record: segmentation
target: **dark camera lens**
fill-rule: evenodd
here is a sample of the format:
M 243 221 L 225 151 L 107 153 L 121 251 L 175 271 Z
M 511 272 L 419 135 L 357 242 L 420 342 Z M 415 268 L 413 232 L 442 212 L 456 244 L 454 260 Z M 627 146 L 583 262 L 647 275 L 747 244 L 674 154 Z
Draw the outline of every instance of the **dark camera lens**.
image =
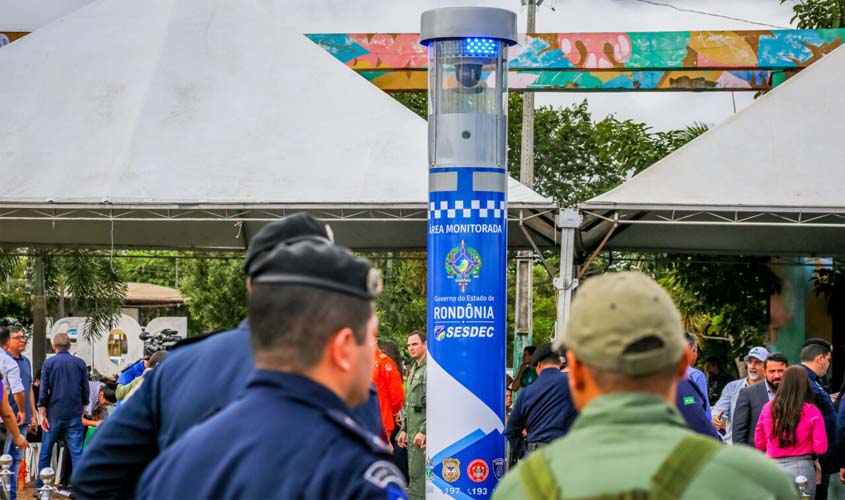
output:
M 456 71 L 456 77 L 461 86 L 468 88 L 476 86 L 481 76 L 481 71 L 482 65 L 475 63 L 463 63 L 455 65 Z

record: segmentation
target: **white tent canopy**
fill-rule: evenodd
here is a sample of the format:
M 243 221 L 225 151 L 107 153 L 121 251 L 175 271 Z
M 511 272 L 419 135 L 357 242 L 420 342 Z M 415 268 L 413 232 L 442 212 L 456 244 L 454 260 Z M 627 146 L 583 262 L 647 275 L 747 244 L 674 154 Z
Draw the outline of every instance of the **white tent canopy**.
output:
M 842 145 L 845 140 L 845 103 L 841 82 L 845 79 L 845 50 L 839 48 L 758 100 L 749 107 L 611 191 L 582 204 L 581 250 L 594 249 L 617 222 L 617 226 L 605 248 L 702 253 L 781 255 L 845 255 L 845 172 Z
M 340 242 L 358 248 L 424 248 L 427 186 L 427 123 L 307 40 L 285 17 L 284 10 L 260 1 L 214 2 L 195 0 L 101 0 L 85 7 L 0 50 L 0 108 L 5 116 L 0 132 L 0 244 L 240 249 L 261 225 L 289 213 L 308 210 L 331 223 Z M 539 245 L 552 246 L 557 239 L 553 221 L 555 204 L 512 179 L 509 188 L 511 246 L 521 248 L 528 244 L 519 220 Z

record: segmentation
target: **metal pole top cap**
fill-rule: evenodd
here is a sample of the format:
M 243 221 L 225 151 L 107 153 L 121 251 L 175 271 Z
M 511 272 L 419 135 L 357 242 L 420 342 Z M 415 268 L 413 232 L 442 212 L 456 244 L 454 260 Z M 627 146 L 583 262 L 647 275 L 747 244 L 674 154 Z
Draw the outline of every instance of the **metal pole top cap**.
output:
M 477 37 L 503 40 L 509 45 L 517 44 L 517 17 L 515 13 L 506 9 L 483 7 L 448 7 L 429 10 L 422 13 L 420 43 L 426 46 L 438 39 L 448 39 Z

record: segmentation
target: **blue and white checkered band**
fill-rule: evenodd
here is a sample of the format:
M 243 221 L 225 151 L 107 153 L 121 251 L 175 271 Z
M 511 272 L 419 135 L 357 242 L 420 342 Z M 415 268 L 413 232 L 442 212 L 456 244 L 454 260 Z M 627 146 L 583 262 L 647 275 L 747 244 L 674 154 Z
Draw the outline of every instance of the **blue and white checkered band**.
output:
M 505 200 L 470 200 L 469 201 L 459 200 L 445 201 L 430 202 L 428 216 L 430 220 L 443 219 L 476 218 L 490 218 L 499 219 L 507 216 Z

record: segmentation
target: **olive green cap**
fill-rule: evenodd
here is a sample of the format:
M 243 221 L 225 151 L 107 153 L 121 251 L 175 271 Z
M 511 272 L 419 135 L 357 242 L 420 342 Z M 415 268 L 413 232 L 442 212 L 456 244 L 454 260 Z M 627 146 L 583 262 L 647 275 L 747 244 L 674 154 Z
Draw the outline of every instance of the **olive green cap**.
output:
M 572 303 L 561 344 L 575 354 L 581 362 L 606 370 L 636 376 L 651 374 L 661 369 L 678 364 L 686 346 L 683 326 L 680 314 L 668 293 L 653 279 L 644 274 L 636 272 L 619 272 L 606 274 L 587 280 L 579 289 Z

